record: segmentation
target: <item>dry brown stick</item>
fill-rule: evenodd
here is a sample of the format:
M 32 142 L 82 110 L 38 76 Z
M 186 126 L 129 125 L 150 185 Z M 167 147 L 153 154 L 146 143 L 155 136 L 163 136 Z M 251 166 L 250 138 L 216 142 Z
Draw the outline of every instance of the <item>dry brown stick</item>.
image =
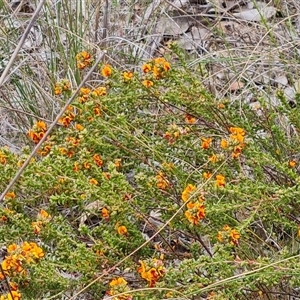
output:
M 103 51 L 90 70 L 79 85 L 74 93 L 71 97 L 66 103 L 49 127 L 47 131 L 43 137 L 35 147 L 30 154 L 22 166 L 15 175 L 16 176 L 12 179 L 3 192 L 0 197 L 1 202 L 4 198 L 6 194 L 16 182 L 19 178 L 38 150 L 45 140 L 46 140 L 50 133 L 57 124 L 57 123 L 72 102 L 75 98 L 80 90 L 86 82 L 92 73 L 98 65 L 103 59 L 105 55 L 105 51 Z

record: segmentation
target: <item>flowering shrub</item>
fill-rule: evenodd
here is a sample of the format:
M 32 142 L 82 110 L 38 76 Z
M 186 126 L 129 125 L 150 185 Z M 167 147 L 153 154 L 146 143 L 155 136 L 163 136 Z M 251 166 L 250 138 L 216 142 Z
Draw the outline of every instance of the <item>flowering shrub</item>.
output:
M 187 67 L 174 48 L 169 61 L 161 57 L 146 62 L 137 70 L 120 70 L 108 63 L 99 67 L 99 75 L 104 81 L 92 81 L 82 88 L 19 179 L 5 196 L 0 208 L 0 245 L 8 249 L 1 262 L 0 281 L 10 283 L 0 299 L 60 299 L 62 294 L 72 295 L 78 293 L 78 299 L 100 299 L 104 294 L 111 299 L 162 299 L 166 297 L 190 299 L 195 295 L 205 299 L 254 299 L 265 294 L 297 293 L 300 281 L 296 271 L 299 266 L 299 183 L 298 156 L 300 123 L 297 112 L 290 109 L 282 93 L 278 93 L 279 107 L 274 108 L 261 99 L 262 105 L 259 113 L 246 103 L 236 103 L 223 99 L 217 99 L 202 86 L 200 73 Z M 6 148 L 0 150 L 0 185 L 3 190 L 29 155 L 29 146 L 16 155 Z M 35 146 L 46 133 L 49 125 L 38 119 L 27 133 L 31 147 Z M 61 102 L 71 94 L 71 83 L 64 79 L 54 85 L 53 95 Z M 94 58 L 87 52 L 82 50 L 76 57 L 78 72 L 86 72 Z M 292 133 L 286 131 L 279 119 L 284 116 L 292 125 Z

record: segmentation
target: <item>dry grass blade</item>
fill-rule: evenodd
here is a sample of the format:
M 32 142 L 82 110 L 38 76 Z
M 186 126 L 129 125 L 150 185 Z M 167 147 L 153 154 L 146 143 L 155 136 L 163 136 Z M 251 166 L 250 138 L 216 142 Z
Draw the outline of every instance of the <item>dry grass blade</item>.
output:
M 19 42 L 12 55 L 12 56 L 4 70 L 0 78 L 0 87 L 2 86 L 7 75 L 16 58 L 26 39 L 38 16 L 44 4 L 45 0 L 41 0 L 38 6 L 29 23 Z

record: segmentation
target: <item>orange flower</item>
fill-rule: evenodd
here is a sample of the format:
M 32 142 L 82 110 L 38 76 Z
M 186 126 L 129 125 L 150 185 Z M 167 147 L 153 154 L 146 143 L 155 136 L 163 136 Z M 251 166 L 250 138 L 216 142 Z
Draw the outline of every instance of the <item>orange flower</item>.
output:
M 150 72 L 152 68 L 150 64 L 145 64 L 142 66 L 142 70 L 145 74 L 146 73 Z
M 0 163 L 4 165 L 5 165 L 7 161 L 6 156 L 3 152 L 0 152 Z
M 51 219 L 51 215 L 47 212 L 45 210 L 41 209 L 38 214 L 37 217 L 37 218 L 41 220 L 46 221 L 50 219 Z
M 294 160 L 290 160 L 288 164 L 290 168 L 294 168 L 297 164 L 298 163 Z
M 85 169 L 90 169 L 91 168 L 91 164 L 89 162 L 85 162 L 84 161 L 83 166 Z
M 169 63 L 170 62 L 165 61 L 163 64 L 163 68 L 165 72 L 169 71 L 171 67 Z
M 226 149 L 228 146 L 228 141 L 227 141 L 223 139 L 222 139 L 220 144 L 221 148 Z
M 187 186 L 182 193 L 182 196 L 181 197 L 184 202 L 188 201 L 191 197 L 192 195 L 196 190 L 196 186 L 192 185 L 193 184 L 188 184 Z
M 201 219 L 203 219 L 205 216 L 205 210 L 204 205 L 201 201 L 198 201 L 194 202 L 189 202 L 187 205 L 187 210 L 185 213 L 186 218 L 194 225 L 197 225 Z
M 74 162 L 73 170 L 74 172 L 78 172 L 80 170 L 80 166 L 78 162 Z
M 230 127 L 229 130 L 231 133 L 230 138 L 240 143 L 243 143 L 244 139 L 246 133 L 245 133 L 244 129 L 237 127 Z
M 46 123 L 43 121 L 37 121 L 35 125 L 36 125 L 37 128 L 43 131 L 46 131 L 47 127 Z
M 98 185 L 98 181 L 94 178 L 91 178 L 89 181 L 90 183 L 94 185 Z
M 97 166 L 101 167 L 103 164 L 103 162 L 100 155 L 99 154 L 95 154 L 93 157 L 94 161 L 95 162 Z
M 170 183 L 166 177 L 163 173 L 164 172 L 160 172 L 156 175 L 155 179 L 156 177 L 156 183 L 158 188 L 164 190 L 166 190 L 169 186 L 170 188 Z
M 79 131 L 82 131 L 84 128 L 82 125 L 77 123 L 76 125 L 75 123 L 75 129 Z
M 213 154 L 213 155 L 209 157 L 209 161 L 213 163 L 216 163 L 218 159 L 216 154 Z
M 212 175 L 211 172 L 204 172 L 203 175 L 203 176 L 207 181 L 210 177 L 211 178 Z
M 238 231 L 234 229 L 233 228 L 230 232 L 231 243 L 235 245 L 239 244 L 238 243 L 239 238 L 240 240 L 240 235 Z
M 131 79 L 133 76 L 133 72 L 129 72 L 131 71 L 127 72 L 125 72 L 124 71 L 123 76 L 126 81 L 132 80 Z
M 91 94 L 94 96 L 104 96 L 108 93 L 107 92 L 105 87 L 99 87 L 94 90 L 93 91 Z
M 88 52 L 84 51 L 80 52 L 76 55 L 77 66 L 79 69 L 83 69 L 88 66 L 91 62 L 91 56 Z
M 202 141 L 201 148 L 205 150 L 209 148 L 212 141 L 212 138 L 202 138 Z
M 12 290 L 12 291 L 4 295 L 2 295 L 0 296 L 0 300 L 20 300 L 21 298 L 21 294 L 20 292 L 16 290 Z
M 186 114 L 185 117 L 185 122 L 189 124 L 194 124 L 196 122 L 196 118 L 191 116 L 192 115 Z
M 234 151 L 232 153 L 232 158 L 234 158 L 234 159 L 239 157 L 242 151 L 242 147 L 243 146 L 239 145 L 234 147 Z
M 96 116 L 100 116 L 101 115 L 101 111 L 99 107 L 97 106 L 95 106 L 93 110 L 93 111 Z
M 116 168 L 120 168 L 122 165 L 121 161 L 123 160 L 119 159 L 115 159 L 114 162 Z
M 104 77 L 110 77 L 112 74 L 112 69 L 110 65 L 108 64 L 107 64 L 102 68 L 101 73 L 103 76 Z
M 35 234 L 39 234 L 41 230 L 43 225 L 41 221 L 36 221 L 38 222 L 32 222 L 31 224 L 33 228 Z
M 101 211 L 102 218 L 107 219 L 109 218 L 109 212 L 104 206 Z
M 121 225 L 123 226 L 118 226 L 117 230 L 118 234 L 123 235 L 127 235 L 128 231 L 126 227 L 127 226 Z
M 108 180 L 112 179 L 111 178 L 111 176 L 109 172 L 103 172 L 102 175 Z
M 109 283 L 110 287 L 114 287 L 120 285 L 127 285 L 127 281 L 122 277 L 118 277 L 120 278 L 116 278 L 114 279 Z
M 152 86 L 153 86 L 153 82 L 149 80 L 144 80 L 143 82 L 142 80 L 142 84 L 146 87 L 148 88 Z
M 7 194 L 6 192 L 5 199 L 15 199 L 16 198 L 16 194 L 13 192 L 8 192 Z
M 112 279 L 110 283 L 109 284 L 111 289 L 106 293 L 111 296 L 117 296 L 115 297 L 108 297 L 114 300 L 132 300 L 132 296 L 129 294 L 128 294 L 124 292 L 129 292 L 129 289 L 127 285 L 127 281 L 122 277 L 117 277 L 119 278 Z M 119 297 L 118 294 L 121 294 Z
M 153 287 L 158 280 L 164 275 L 165 271 L 162 260 L 154 259 L 151 260 L 139 261 L 141 265 L 139 269 L 138 267 L 138 272 L 140 273 L 141 277 L 149 282 L 149 287 Z
M 225 187 L 225 177 L 223 175 L 219 174 L 217 175 L 216 176 L 216 180 L 215 185 L 219 187 Z

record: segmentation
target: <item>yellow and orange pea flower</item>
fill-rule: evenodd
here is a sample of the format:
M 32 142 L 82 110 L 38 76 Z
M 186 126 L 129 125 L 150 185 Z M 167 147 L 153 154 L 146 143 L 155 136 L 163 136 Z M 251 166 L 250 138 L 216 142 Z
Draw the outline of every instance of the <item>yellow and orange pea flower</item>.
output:
M 123 77 L 125 81 L 127 81 L 131 80 L 134 74 L 132 74 L 134 73 L 130 71 L 128 72 L 124 71 L 126 72 L 123 72 Z
M 146 88 L 149 88 L 153 86 L 154 85 L 153 81 L 147 80 L 143 80 L 142 83 Z
M 84 128 L 81 124 L 77 123 L 75 125 L 75 129 L 79 131 L 85 130 L 84 129 Z
M 123 285 L 127 285 L 127 281 L 122 277 L 117 277 L 119 278 L 116 278 L 110 281 L 112 282 L 109 283 L 110 287 L 113 287 Z
M 101 211 L 102 218 L 107 219 L 109 218 L 109 213 L 108 208 L 107 210 L 104 206 Z
M 205 216 L 205 209 L 204 205 L 202 201 L 198 201 L 194 202 L 191 202 L 187 203 L 187 209 L 185 213 L 185 217 L 194 225 L 197 225 L 201 219 L 202 220 Z
M 5 165 L 7 161 L 7 157 L 4 153 L 0 152 L 0 163 L 3 165 Z
M 111 296 L 115 296 L 116 295 L 116 297 L 114 297 L 111 299 L 118 300 L 132 300 L 132 296 L 126 292 L 128 292 L 129 292 L 129 287 L 127 286 L 127 282 L 123 277 L 119 277 L 111 280 L 110 284 L 109 282 L 110 290 L 106 293 Z M 124 293 L 118 297 L 117 295 L 121 293 Z M 127 293 L 125 295 L 124 292 L 125 292 Z
M 212 174 L 211 172 L 204 172 L 203 175 L 203 177 L 207 180 L 211 178 Z
M 138 271 L 143 279 L 147 280 L 149 283 L 149 287 L 154 287 L 155 283 L 165 274 L 165 268 L 164 268 L 162 260 L 154 259 L 151 261 L 139 261 L 141 265 L 138 269 Z
M 238 241 L 240 238 L 240 234 L 236 229 L 232 229 L 230 226 L 226 225 L 224 225 L 222 231 L 218 231 L 217 239 L 221 242 L 230 243 L 230 244 L 235 246 L 238 245 Z
M 288 166 L 291 168 L 295 168 L 295 167 L 297 164 L 298 163 L 294 160 L 290 160 L 288 163 Z
M 21 298 L 21 293 L 17 290 L 12 290 L 12 291 L 4 295 L 2 295 L 0 296 L 0 300 L 20 300 Z
M 128 230 L 127 230 L 126 226 L 122 225 L 120 226 L 118 226 L 117 229 L 118 234 L 123 235 L 127 235 L 128 234 Z
M 236 141 L 243 144 L 244 140 L 246 133 L 244 129 L 237 127 L 230 127 L 229 130 L 231 134 L 230 137 L 231 139 Z
M 185 122 L 188 124 L 195 124 L 196 122 L 196 118 L 188 114 L 186 114 L 184 120 L 185 118 Z
M 99 106 L 95 106 L 93 109 L 94 115 L 96 116 L 100 116 L 101 114 L 101 110 Z
M 60 82 L 56 83 L 56 84 L 54 88 L 54 93 L 55 95 L 59 95 L 63 93 L 62 92 L 70 91 L 71 89 L 71 85 L 69 80 L 67 79 L 62 79 Z
M 152 66 L 148 63 L 147 63 L 142 66 L 142 70 L 144 73 L 148 73 L 152 70 Z
M 106 87 L 99 87 L 95 89 L 91 92 L 91 94 L 92 96 L 97 97 L 101 96 L 105 96 L 107 93 Z
M 110 77 L 112 74 L 112 69 L 110 65 L 108 64 L 107 64 L 101 69 L 101 73 L 103 77 Z
M 168 180 L 163 172 L 159 172 L 156 176 L 155 179 L 156 177 L 156 184 L 159 189 L 166 190 L 169 186 L 170 188 L 170 184 L 169 180 Z
M 11 191 L 11 192 L 6 193 L 5 197 L 6 201 L 8 199 L 15 199 L 16 197 L 16 196 L 15 192 Z
M 191 197 L 192 195 L 196 190 L 196 186 L 192 185 L 193 184 L 188 184 L 187 186 L 182 193 L 181 197 L 184 202 L 188 201 Z
M 92 59 L 90 54 L 86 51 L 81 51 L 83 52 L 79 52 L 76 56 L 77 66 L 79 69 L 83 69 L 87 67 L 89 65 L 90 65 Z
M 201 148 L 205 150 L 208 149 L 209 149 L 211 142 L 212 142 L 212 138 L 201 138 L 202 141 Z
M 91 178 L 89 181 L 89 183 L 94 185 L 98 185 L 98 181 L 94 178 Z
M 218 187 L 225 187 L 226 182 L 225 181 L 225 177 L 223 175 L 219 174 L 215 176 L 217 177 L 216 178 L 215 185 Z
M 97 166 L 101 167 L 103 164 L 103 160 L 102 160 L 100 155 L 99 154 L 95 154 L 93 157 L 93 159 Z

